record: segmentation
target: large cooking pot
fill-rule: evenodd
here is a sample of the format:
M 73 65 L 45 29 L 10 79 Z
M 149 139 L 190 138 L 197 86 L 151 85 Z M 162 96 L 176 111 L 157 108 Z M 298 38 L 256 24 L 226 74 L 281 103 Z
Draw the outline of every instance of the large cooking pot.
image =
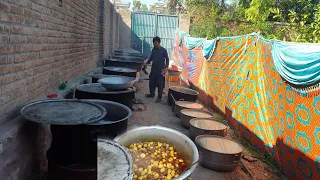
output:
M 197 109 L 183 109 L 185 110 L 181 110 L 180 124 L 181 124 L 184 128 L 189 129 L 190 125 L 189 122 L 191 119 L 198 118 L 212 118 L 212 114 L 209 112 Z
M 113 55 L 118 56 L 127 56 L 138 57 L 146 59 L 147 57 L 146 58 L 143 54 L 137 53 L 132 53 L 119 51 L 115 51 L 113 54 Z
M 128 61 L 128 60 L 131 61 L 129 60 L 134 61 L 142 61 L 142 62 L 147 59 L 144 57 L 131 56 L 119 55 L 112 55 L 112 58 L 115 59 L 123 60 Z
M 136 74 L 137 70 L 129 68 L 123 67 L 107 66 L 109 67 L 104 67 L 103 70 L 103 74 L 110 75 L 118 75 L 123 76 L 136 77 Z
M 190 125 L 190 131 L 189 131 L 191 139 L 194 140 L 197 136 L 202 135 L 215 135 L 224 137 L 228 135 L 227 134 L 229 127 L 227 123 L 220 120 L 217 120 L 213 118 L 194 118 L 189 121 Z
M 177 101 L 181 100 L 195 102 L 199 93 L 198 92 L 191 89 L 180 86 L 170 86 L 169 88 L 168 95 L 168 99 L 167 103 L 172 106 L 174 99 Z
M 120 67 L 124 67 L 137 70 L 137 71 L 141 71 L 141 70 L 143 66 L 144 62 L 139 60 L 140 61 L 130 60 L 113 59 L 105 59 L 104 62 L 104 66 L 106 67 L 111 66 Z
M 195 141 L 198 146 L 201 153 L 200 164 L 205 167 L 218 171 L 231 171 L 235 169 L 238 165 L 239 164 L 242 152 L 244 149 L 242 145 L 232 140 L 223 137 L 211 135 L 203 135 L 196 137 Z
M 51 126 L 52 138 L 51 149 L 47 152 L 49 163 L 50 177 L 55 180 L 58 179 L 84 179 L 88 180 L 92 179 L 96 180 L 97 158 L 97 141 L 96 143 L 97 136 L 107 137 L 112 139 L 118 135 L 126 131 L 129 117 L 132 115 L 132 111 L 127 106 L 114 102 L 102 100 L 91 99 L 87 99 L 82 101 L 99 105 L 110 112 L 99 121 L 90 124 L 75 126 L 65 126 L 53 125 Z
M 117 102 L 122 104 L 125 105 L 131 109 L 132 109 L 133 103 L 132 101 L 134 97 L 134 90 L 133 88 L 129 88 L 125 90 L 119 91 L 106 90 L 100 83 L 93 83 L 89 84 L 78 85 L 75 91 L 75 98 L 80 99 L 96 99 L 107 100 Z
M 97 122 L 89 124 L 89 128 L 96 133 L 95 136 L 100 135 L 106 135 L 113 138 L 119 134 L 124 133 L 127 129 L 128 119 L 131 117 L 132 113 L 131 109 L 126 106 L 119 103 L 110 101 L 94 99 L 88 99 L 84 100 L 86 101 L 97 104 L 103 107 L 107 110 L 108 114 L 101 120 Z
M 176 101 L 174 106 L 174 111 L 176 116 L 180 118 L 181 116 L 181 110 L 186 109 L 199 109 L 199 110 L 203 109 L 203 105 L 202 105 L 198 103 L 187 101 Z
M 191 165 L 197 162 L 199 158 L 198 152 L 197 148 L 193 142 L 193 141 L 183 134 L 175 130 L 159 126 L 150 126 L 148 127 L 140 127 L 127 131 L 126 133 L 116 137 L 114 140 L 127 147 L 133 143 L 144 141 L 158 141 L 165 142 L 170 144 L 180 153 L 181 153 L 187 164 Z M 174 180 L 182 180 L 188 178 L 195 169 L 197 165 L 194 165 L 191 167 L 177 178 Z
M 70 164 L 66 164 L 61 157 L 62 154 L 59 154 L 53 151 L 51 147 L 47 152 L 48 166 L 48 172 L 47 179 L 50 180 L 58 180 L 56 179 L 65 180 L 75 180 L 73 179 L 82 180 L 96 180 L 97 178 L 97 169 L 95 164 L 84 164 L 78 163 Z
M 98 156 L 98 176 L 97 180 L 131 180 L 133 176 L 133 160 L 131 155 L 126 148 L 114 141 L 99 138 L 98 141 L 98 152 L 97 150 Z

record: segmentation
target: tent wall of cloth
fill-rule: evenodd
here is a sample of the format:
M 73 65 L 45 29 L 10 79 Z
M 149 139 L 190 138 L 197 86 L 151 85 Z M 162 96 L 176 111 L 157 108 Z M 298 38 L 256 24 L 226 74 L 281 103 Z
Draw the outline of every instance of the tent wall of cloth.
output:
M 228 122 L 242 134 L 251 144 L 262 152 L 272 157 L 277 161 L 283 172 L 289 179 L 320 179 L 320 96 L 303 96 L 292 89 L 283 79 L 278 72 L 273 59 L 272 52 L 273 42 L 262 38 L 258 38 L 255 34 L 234 37 L 220 38 L 215 43 L 214 52 L 208 60 L 204 57 L 203 46 L 198 46 L 190 50 L 190 43 L 186 46 L 184 37 L 186 33 L 176 33 L 173 56 L 172 59 L 183 68 L 182 76 L 192 85 L 200 91 L 200 99 L 209 106 L 226 114 Z M 207 47 L 205 51 L 210 52 Z

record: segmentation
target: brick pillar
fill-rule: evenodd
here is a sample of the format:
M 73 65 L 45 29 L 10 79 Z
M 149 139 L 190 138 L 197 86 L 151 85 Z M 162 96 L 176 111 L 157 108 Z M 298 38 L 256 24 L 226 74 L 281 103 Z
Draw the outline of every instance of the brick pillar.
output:
M 179 29 L 185 32 L 189 33 L 190 23 L 190 16 L 187 14 L 180 14 L 179 17 Z

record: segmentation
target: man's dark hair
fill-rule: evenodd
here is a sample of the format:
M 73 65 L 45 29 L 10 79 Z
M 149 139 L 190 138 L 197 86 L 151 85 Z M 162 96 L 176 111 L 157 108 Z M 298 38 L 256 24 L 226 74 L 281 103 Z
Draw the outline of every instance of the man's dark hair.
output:
M 153 43 L 156 41 L 160 43 L 161 41 L 159 37 L 157 36 L 153 38 Z

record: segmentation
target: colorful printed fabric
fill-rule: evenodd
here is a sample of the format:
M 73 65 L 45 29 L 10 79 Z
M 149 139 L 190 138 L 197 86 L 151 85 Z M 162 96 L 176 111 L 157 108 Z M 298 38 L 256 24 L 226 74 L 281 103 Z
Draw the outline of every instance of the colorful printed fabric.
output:
M 245 36 L 226 38 L 221 38 L 217 43 L 214 52 L 209 62 L 205 60 L 201 47 L 190 50 L 183 44 L 178 46 L 180 39 L 179 34 L 177 34 L 175 46 L 174 59 L 183 69 L 182 77 L 189 80 L 190 84 L 196 88 L 200 93 L 200 99 L 210 107 L 226 114 L 228 122 L 242 134 L 251 144 L 262 152 L 269 155 L 275 159 L 279 164 L 283 173 L 290 179 L 320 179 L 320 96 L 301 96 L 285 83 L 279 74 L 272 58 L 272 42 L 264 39 L 253 36 Z

